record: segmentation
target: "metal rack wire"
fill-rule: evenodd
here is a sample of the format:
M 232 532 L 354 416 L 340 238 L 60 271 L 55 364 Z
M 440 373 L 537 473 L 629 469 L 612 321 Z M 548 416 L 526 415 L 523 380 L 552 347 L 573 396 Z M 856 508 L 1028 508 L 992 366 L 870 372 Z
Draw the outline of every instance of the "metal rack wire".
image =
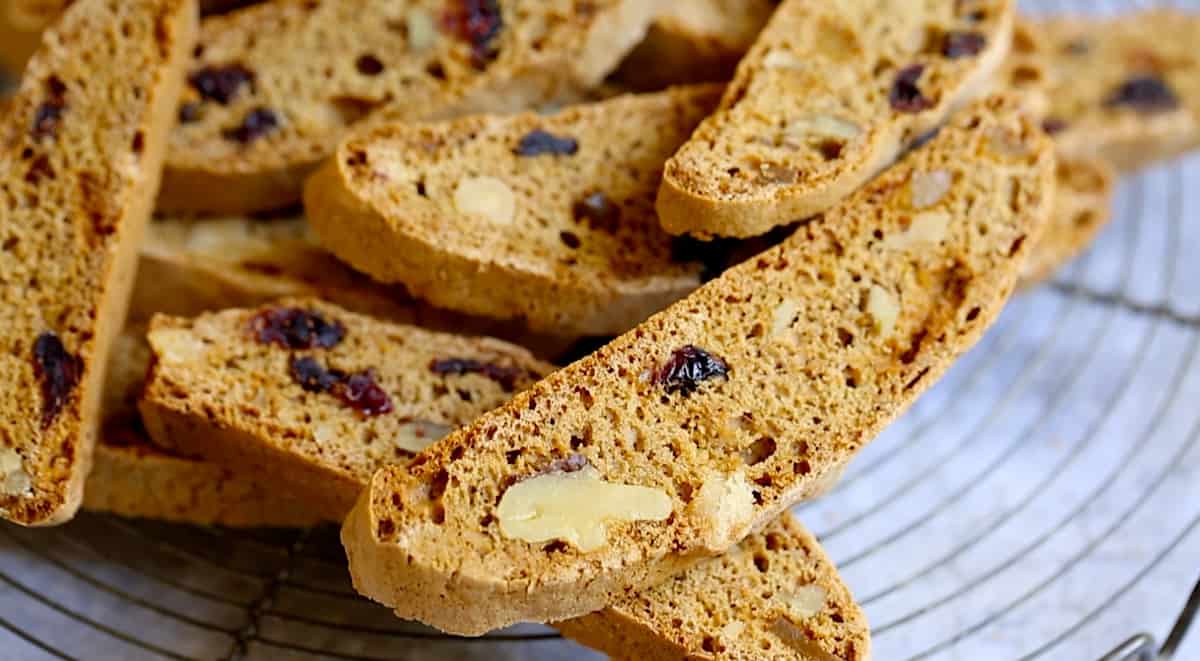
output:
M 1121 186 L 1116 220 L 1093 250 L 1051 285 L 1015 299 L 993 332 L 906 416 L 869 447 L 830 497 L 797 509 L 802 518 L 818 534 L 869 613 L 875 634 L 876 659 L 1200 659 L 1200 642 L 1183 637 L 1200 604 L 1200 585 L 1187 594 L 1200 568 L 1200 330 L 1200 251 L 1200 198 L 1200 156 L 1132 178 Z M 49 658 L 194 659 L 381 659 L 386 658 L 581 659 L 591 654 L 539 626 L 519 627 L 475 640 L 453 639 L 394 617 L 353 595 L 335 529 L 296 532 L 209 530 L 85 514 L 63 528 L 36 531 L 0 525 L 0 660 Z M 1116 11 L 1134 3 L 1041 3 L 1029 9 Z

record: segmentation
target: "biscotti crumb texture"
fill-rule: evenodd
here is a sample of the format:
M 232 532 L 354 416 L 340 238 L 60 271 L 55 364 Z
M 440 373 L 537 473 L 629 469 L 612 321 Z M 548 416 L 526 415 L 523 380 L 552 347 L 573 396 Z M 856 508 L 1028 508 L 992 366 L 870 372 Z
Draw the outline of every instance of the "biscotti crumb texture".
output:
M 1048 106 L 1044 124 L 1054 136 L 1064 157 L 1102 158 L 1121 171 L 1131 171 L 1200 147 L 1200 59 L 1196 45 L 1200 37 L 1200 14 L 1168 9 L 1156 9 L 1106 18 L 1060 18 L 1037 24 L 1046 52 Z
M 214 463 L 170 453 L 150 443 L 141 424 L 136 405 L 150 360 L 150 349 L 145 338 L 145 327 L 135 326 L 125 328 L 118 337 L 110 358 L 103 405 L 103 427 L 95 449 L 94 466 L 87 480 L 83 504 L 85 510 L 199 525 L 217 525 L 233 527 L 308 527 L 323 520 L 302 500 L 285 493 L 270 479 L 252 471 L 232 469 Z
M 822 491 L 864 444 L 904 409 L 983 333 L 1008 297 L 1050 210 L 1054 170 L 1051 142 L 1019 112 L 1015 99 L 995 98 L 969 107 L 929 143 L 829 213 L 802 224 L 782 244 L 748 260 L 595 353 L 563 369 L 419 456 L 407 469 L 378 471 L 342 530 L 357 590 L 409 617 L 455 633 L 476 634 L 518 621 L 554 621 L 598 610 L 629 590 L 648 587 L 708 556 L 721 553 L 793 503 Z M 533 543 L 503 534 L 497 506 L 517 481 L 584 466 L 604 484 L 651 487 L 671 497 L 674 511 L 665 519 L 606 525 L 608 544 L 588 554 L 561 542 Z M 589 532 L 596 520 L 574 521 Z
M 672 237 L 662 230 L 653 206 L 663 164 L 716 104 L 722 88 L 712 85 L 671 89 L 657 94 L 624 96 L 595 104 L 568 108 L 554 115 L 476 116 L 445 123 L 389 125 L 354 135 L 307 185 L 305 200 L 310 221 L 323 245 L 348 263 L 382 281 L 403 283 L 413 294 L 442 307 L 495 318 L 516 318 L 536 329 L 561 334 L 610 335 L 624 331 L 700 286 L 703 264 L 682 258 Z
M 125 315 L 137 252 L 157 189 L 168 130 L 182 83 L 184 62 L 196 35 L 195 3 L 187 0 L 80 0 L 44 36 L 41 48 L 31 61 L 2 126 L 7 197 L 0 211 L 0 299 L 5 302 L 3 324 L 4 349 L 0 354 L 0 463 L 4 468 L 0 491 L 0 516 L 25 525 L 55 524 L 70 518 L 79 506 L 98 428 L 98 411 L 108 351 Z M 80 58 L 78 48 L 91 48 L 92 56 Z
M 252 467 L 308 499 L 319 512 L 332 519 L 342 519 L 375 469 L 388 464 L 403 464 L 424 447 L 503 402 L 553 369 L 521 348 L 494 339 L 461 337 L 376 320 L 312 299 L 296 299 L 248 310 L 230 310 L 189 319 L 156 316 L 147 335 L 155 356 L 141 403 L 144 424 L 153 440 L 164 447 L 234 467 Z
M 1098 159 L 1060 158 L 1057 166 L 1056 187 L 1053 211 L 1040 240 L 1034 245 L 1020 281 L 1020 288 L 1032 287 L 1048 279 L 1061 267 L 1084 251 L 1107 224 L 1111 217 L 1116 174 L 1106 162 Z
M 582 4 L 569 0 L 509 0 L 487 3 L 458 0 L 340 0 L 336 1 L 279 0 L 206 20 L 190 75 L 190 92 L 180 109 L 181 125 L 173 134 L 159 207 L 164 210 L 233 213 L 282 207 L 299 200 L 303 179 L 334 150 L 346 127 L 364 120 L 437 118 L 474 111 L 514 112 L 573 95 L 599 83 L 640 38 L 657 9 L 657 0 L 599 0 Z
M 705 562 L 657 586 L 622 599 L 599 612 L 553 625 L 569 637 L 616 658 L 644 661 L 675 661 L 684 659 L 777 660 L 793 659 L 867 661 L 870 657 L 870 636 L 866 617 L 814 536 L 790 514 L 785 514 L 758 533 L 754 533 L 725 555 Z
M 662 89 L 672 85 L 729 81 L 739 61 L 750 47 L 778 5 L 779 0 L 679 0 L 665 5 L 648 30 L 645 38 L 624 60 L 613 75 L 613 79 L 636 90 L 646 91 Z
M 1010 47 L 1013 14 L 1012 0 L 937 1 L 915 5 L 904 1 L 823 3 L 812 0 L 784 0 L 739 66 L 718 108 L 666 165 L 657 206 L 663 225 L 670 233 L 700 236 L 752 236 L 829 209 L 893 161 L 902 150 L 944 121 L 950 111 L 984 92 Z

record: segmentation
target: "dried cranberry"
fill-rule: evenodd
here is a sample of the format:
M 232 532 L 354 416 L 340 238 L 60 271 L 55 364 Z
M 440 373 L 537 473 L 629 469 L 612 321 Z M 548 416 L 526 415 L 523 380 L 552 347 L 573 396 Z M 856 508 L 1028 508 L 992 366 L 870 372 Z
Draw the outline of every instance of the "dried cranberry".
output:
M 572 137 L 560 137 L 539 129 L 534 129 L 521 138 L 514 152 L 517 156 L 535 156 L 547 154 L 560 155 L 575 155 L 578 150 L 578 142 Z
M 255 74 L 243 65 L 235 63 L 227 66 L 207 66 L 192 72 L 188 78 L 188 82 L 199 94 L 203 99 L 215 101 L 222 105 L 226 105 L 236 97 L 243 85 L 252 84 L 255 79 Z
M 45 138 L 54 137 L 61 122 L 62 115 L 65 109 L 65 103 L 60 99 L 53 99 L 43 103 L 36 109 L 31 131 L 31 135 L 36 142 Z
M 48 428 L 62 410 L 82 376 L 82 361 L 67 351 L 58 336 L 52 332 L 44 332 L 37 337 L 33 346 L 33 360 L 35 376 L 39 379 L 42 398 L 42 414 L 41 425 L 43 429 Z
M 513 367 L 506 367 L 488 363 L 484 363 L 474 359 L 460 358 L 450 358 L 448 359 L 435 359 L 430 364 L 430 370 L 434 373 L 440 375 L 454 375 L 479 374 L 500 384 L 504 392 L 514 392 L 516 380 L 524 374 L 523 370 Z
M 573 204 L 572 212 L 575 220 L 585 222 L 591 229 L 612 233 L 616 232 L 621 216 L 620 207 L 615 204 L 602 192 L 592 192 Z
M 279 122 L 277 115 L 271 110 L 264 108 L 257 108 L 247 113 L 240 126 L 224 129 L 223 136 L 227 139 L 244 144 L 251 142 L 278 128 Z
M 740 242 L 735 239 L 725 238 L 720 238 L 710 241 L 704 241 L 688 236 L 679 236 L 672 239 L 671 250 L 671 257 L 673 261 L 682 263 L 699 262 L 702 266 L 700 277 L 702 283 L 706 283 L 718 277 L 728 268 L 732 265 L 734 253 Z
M 192 123 L 199 120 L 202 116 L 201 105 L 198 103 L 186 103 L 179 106 L 178 117 L 179 123 L 184 124 Z
M 889 93 L 889 101 L 892 108 L 900 112 L 915 113 L 931 108 L 933 104 L 931 100 L 924 96 L 917 84 L 925 69 L 924 65 L 916 64 L 906 67 L 898 72 Z
M 979 32 L 952 31 L 945 35 L 942 48 L 942 55 L 952 59 L 974 56 L 983 50 L 987 42 L 985 36 Z
M 495 59 L 498 53 L 492 43 L 503 27 L 503 19 L 498 0 L 451 0 L 451 6 L 444 15 L 443 22 L 446 30 L 472 45 L 472 64 L 481 69 L 489 62 Z
M 292 378 L 307 392 L 327 392 L 344 378 L 345 374 L 339 371 L 327 369 L 312 357 L 298 357 L 291 360 L 289 367 Z
M 1136 76 L 1125 81 L 1104 101 L 1105 105 L 1111 107 L 1129 107 L 1141 113 L 1152 113 L 1173 110 L 1179 106 L 1179 101 L 1177 96 L 1167 83 L 1158 77 L 1150 76 Z
M 375 370 L 369 369 L 360 372 L 351 374 L 332 386 L 331 392 L 341 400 L 345 405 L 367 416 L 376 416 L 391 412 L 394 408 L 389 395 L 376 381 L 377 376 Z
M 54 137 L 60 124 L 63 113 L 67 108 L 65 96 L 68 87 L 56 76 L 52 76 L 47 79 L 46 84 L 47 99 L 36 109 L 33 123 L 31 129 L 31 136 L 36 142 L 48 137 Z
M 715 378 L 725 378 L 728 374 L 728 366 L 724 360 L 693 345 L 686 345 L 673 353 L 668 361 L 658 372 L 656 382 L 665 385 L 668 393 L 682 392 L 686 396 L 695 391 L 701 382 Z
M 1047 134 L 1052 135 L 1059 133 L 1066 129 L 1068 127 L 1068 123 L 1064 119 L 1053 117 L 1048 117 L 1042 121 L 1041 125 L 1043 129 Z
M 339 322 L 331 322 L 315 311 L 292 308 L 271 308 L 257 313 L 251 320 L 250 325 L 257 341 L 263 344 L 274 344 L 294 350 L 321 348 L 332 348 L 341 342 L 346 333 L 345 327 Z

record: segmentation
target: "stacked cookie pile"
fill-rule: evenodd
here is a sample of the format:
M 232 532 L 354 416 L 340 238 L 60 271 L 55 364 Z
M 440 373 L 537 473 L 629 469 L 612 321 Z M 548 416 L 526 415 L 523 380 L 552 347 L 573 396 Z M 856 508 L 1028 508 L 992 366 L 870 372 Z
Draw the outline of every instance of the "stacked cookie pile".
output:
M 5 190 L 0 210 L 0 301 L 5 349 L 0 356 L 0 516 L 25 526 L 60 524 L 81 508 L 203 525 L 296 527 L 339 522 L 356 589 L 405 617 L 466 636 L 525 621 L 552 623 L 569 636 L 619 658 L 868 658 L 866 618 L 814 539 L 786 510 L 831 488 L 849 461 L 983 335 L 1015 289 L 1039 282 L 1085 247 L 1106 221 L 1115 174 L 1174 156 L 1200 143 L 1200 78 L 1190 36 L 1200 31 L 1200 17 L 1159 10 L 1109 19 L 1025 19 L 1008 0 L 900 2 L 557 0 L 271 0 L 259 3 L 182 0 L 11 1 L 5 8 L 5 61 L 24 71 L 3 112 Z

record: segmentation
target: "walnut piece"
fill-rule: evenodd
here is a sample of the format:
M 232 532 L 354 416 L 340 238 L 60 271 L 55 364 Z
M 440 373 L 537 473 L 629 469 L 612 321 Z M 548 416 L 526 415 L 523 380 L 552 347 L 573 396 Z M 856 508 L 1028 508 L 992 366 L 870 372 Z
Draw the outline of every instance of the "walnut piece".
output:
M 164 328 L 150 332 L 147 337 L 157 356 L 158 360 L 168 364 L 182 364 L 199 359 L 207 352 L 207 346 L 201 341 L 195 338 L 185 330 L 179 329 Z
M 505 492 L 497 508 L 500 531 L 507 537 L 533 543 L 562 540 L 586 553 L 603 547 L 607 542 L 607 525 L 611 522 L 661 521 L 670 516 L 674 506 L 670 496 L 662 489 L 605 482 L 594 467 L 588 466 L 570 473 L 557 472 L 540 475 L 518 482 Z
M 748 525 L 753 516 L 755 497 L 743 471 L 725 475 L 714 475 L 705 480 L 689 507 L 691 517 L 696 521 L 698 528 L 704 531 L 706 546 L 716 550 L 725 550 L 730 544 L 744 537 L 748 532 Z
M 802 586 L 784 597 L 788 613 L 795 622 L 803 621 L 820 613 L 824 608 L 828 594 L 826 589 L 818 585 L 812 584 Z
M 886 241 L 885 245 L 889 248 L 897 250 L 905 250 L 922 245 L 939 243 L 945 239 L 951 218 L 948 213 L 941 211 L 929 211 L 915 215 L 908 229 L 901 233 L 890 236 Z
M 867 299 L 867 312 L 874 318 L 877 331 L 884 337 L 890 336 L 894 330 L 900 311 L 900 307 L 893 294 L 878 285 L 872 285 Z
M 512 190 L 502 181 L 493 177 L 481 176 L 466 178 L 460 181 L 454 193 L 454 203 L 458 212 L 465 215 L 482 217 L 494 223 L 507 225 L 513 221 L 516 211 L 516 197 Z
M 937 204 L 950 189 L 952 182 L 952 175 L 946 170 L 936 170 L 931 172 L 915 172 L 910 180 L 911 206 L 915 209 L 923 209 Z
M 400 426 L 398 434 L 394 439 L 397 446 L 406 451 L 415 454 L 419 453 L 450 433 L 451 427 L 443 424 L 421 420 L 414 420 Z

